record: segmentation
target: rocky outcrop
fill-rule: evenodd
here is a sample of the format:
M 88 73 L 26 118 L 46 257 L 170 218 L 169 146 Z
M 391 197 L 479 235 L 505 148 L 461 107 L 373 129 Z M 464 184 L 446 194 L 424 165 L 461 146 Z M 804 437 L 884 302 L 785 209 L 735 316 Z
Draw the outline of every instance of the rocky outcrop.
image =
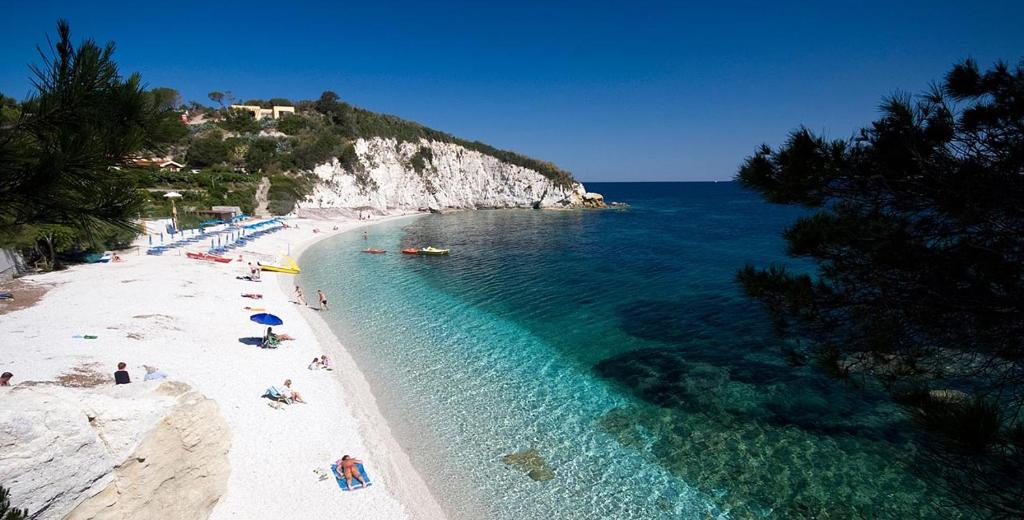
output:
M 323 210 L 361 209 L 382 212 L 393 210 L 433 210 L 456 209 L 604 207 L 601 194 L 588 193 L 582 184 L 560 185 L 534 170 L 501 161 L 497 158 L 450 143 L 422 140 L 418 143 L 402 142 L 392 139 L 374 138 L 356 140 L 355 147 L 358 163 L 346 167 L 336 160 L 314 168 L 319 181 L 309 196 L 298 204 L 300 214 L 324 215 Z
M 229 469 L 227 454 L 231 435 L 215 403 L 181 383 L 167 382 L 160 384 L 137 384 L 99 388 L 69 388 L 47 384 L 13 388 L 0 395 L 0 472 L 18 507 L 27 508 L 34 518 L 110 519 L 137 518 L 206 518 L 226 488 Z

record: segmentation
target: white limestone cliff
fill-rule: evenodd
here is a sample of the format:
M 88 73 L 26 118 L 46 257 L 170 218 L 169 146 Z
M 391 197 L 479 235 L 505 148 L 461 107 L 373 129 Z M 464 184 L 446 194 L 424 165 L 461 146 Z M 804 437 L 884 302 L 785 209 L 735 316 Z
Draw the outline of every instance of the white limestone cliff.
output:
M 418 143 L 400 142 L 394 139 L 373 138 L 356 140 L 355 149 L 361 166 L 350 172 L 336 160 L 316 167 L 314 173 L 318 178 L 317 184 L 308 197 L 297 205 L 300 214 L 320 213 L 353 208 L 371 209 L 384 213 L 394 210 L 422 210 L 520 208 L 559 208 L 604 207 L 603 196 L 587 192 L 581 183 L 561 187 L 537 171 L 501 161 L 497 158 L 450 143 L 422 140 Z M 420 153 L 422 168 L 416 169 L 414 159 Z

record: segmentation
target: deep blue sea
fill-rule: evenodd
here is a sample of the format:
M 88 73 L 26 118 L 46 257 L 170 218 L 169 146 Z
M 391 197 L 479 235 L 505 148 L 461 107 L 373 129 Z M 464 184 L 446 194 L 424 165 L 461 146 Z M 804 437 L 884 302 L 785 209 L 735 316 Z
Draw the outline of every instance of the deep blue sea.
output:
M 587 188 L 631 205 L 628 209 L 559 211 L 501 210 L 434 215 L 372 227 L 366 240 L 356 231 L 316 244 L 301 258 L 308 295 L 323 287 L 333 304 L 326 316 L 369 379 L 396 436 L 452 516 L 465 519 L 632 518 L 949 518 L 952 513 L 935 509 L 945 498 L 925 483 L 907 416 L 869 385 L 833 380 L 811 366 L 791 366 L 763 308 L 743 295 L 734 278 L 746 263 L 808 269 L 813 266 L 786 257 L 781 232 L 802 210 L 771 205 L 733 183 L 591 183 Z M 502 462 L 503 455 L 535 449 L 555 477 L 539 482 Z M 448 257 L 398 255 L 400 247 L 430 246 L 452 249 Z M 387 249 L 381 256 L 360 253 L 367 246 Z

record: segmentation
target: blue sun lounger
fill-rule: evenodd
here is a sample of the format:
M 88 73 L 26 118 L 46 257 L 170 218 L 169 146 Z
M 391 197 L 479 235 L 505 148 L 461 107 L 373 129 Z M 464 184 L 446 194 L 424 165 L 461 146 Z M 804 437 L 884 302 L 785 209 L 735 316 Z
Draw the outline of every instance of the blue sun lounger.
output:
M 360 489 L 365 487 L 353 478 L 352 484 L 353 484 L 352 488 L 350 489 L 345 479 L 338 474 L 336 464 L 331 464 L 331 472 L 333 476 L 335 476 L 337 482 L 340 488 L 344 491 L 350 491 Z M 362 463 L 356 465 L 358 471 L 360 475 L 366 483 L 366 487 L 372 485 L 372 483 L 365 471 Z

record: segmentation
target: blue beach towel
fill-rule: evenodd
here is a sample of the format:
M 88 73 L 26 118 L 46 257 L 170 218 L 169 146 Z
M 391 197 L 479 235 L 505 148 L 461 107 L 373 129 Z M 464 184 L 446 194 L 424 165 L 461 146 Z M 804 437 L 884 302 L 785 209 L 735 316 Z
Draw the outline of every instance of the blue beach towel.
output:
M 339 486 L 344 491 L 349 491 L 364 488 L 354 477 L 352 481 L 353 485 L 351 490 L 344 478 L 338 474 L 337 468 L 337 464 L 331 464 L 331 473 L 334 475 Z M 372 483 L 365 471 L 363 464 L 357 464 L 356 466 L 360 475 L 366 483 L 366 487 L 372 485 Z

